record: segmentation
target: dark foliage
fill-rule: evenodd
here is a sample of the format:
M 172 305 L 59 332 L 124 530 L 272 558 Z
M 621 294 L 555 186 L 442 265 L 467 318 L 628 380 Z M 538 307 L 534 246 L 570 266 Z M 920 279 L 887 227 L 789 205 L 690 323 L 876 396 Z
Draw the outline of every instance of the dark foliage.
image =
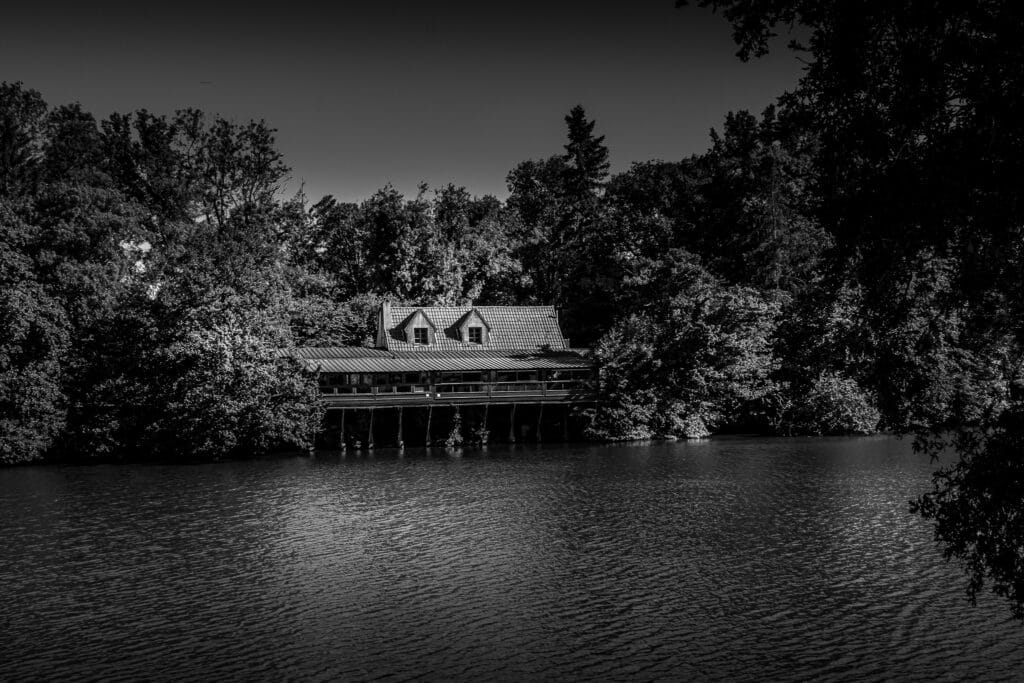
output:
M 988 583 L 993 592 L 1008 599 L 1014 616 L 1024 620 L 1024 514 L 1022 508 L 1024 492 L 1024 414 L 1017 405 L 1001 413 L 988 434 L 966 433 L 959 435 L 954 444 L 960 456 L 955 463 L 940 470 L 934 475 L 934 490 L 921 496 L 912 506 L 913 510 L 936 523 L 936 536 L 944 542 L 946 558 L 960 558 L 969 574 L 968 593 L 972 603 Z
M 732 24 L 742 60 L 767 53 L 778 30 L 798 26 L 802 41 L 791 43 L 808 65 L 797 89 L 781 99 L 789 117 L 816 135 L 818 147 L 809 170 L 814 200 L 811 214 L 834 240 L 832 290 L 858 291 L 857 313 L 851 320 L 846 371 L 877 394 L 884 419 L 891 427 L 916 434 L 918 446 L 933 454 L 950 445 L 960 454 L 959 462 L 936 475 L 935 490 L 916 503 L 914 509 L 936 522 L 936 537 L 968 570 L 972 598 L 988 580 L 994 591 L 1009 598 L 1016 616 L 1023 617 L 1024 535 L 1020 522 L 1022 452 L 1018 435 L 1023 397 L 1010 389 L 1021 381 L 1021 348 L 1024 341 L 1024 204 L 1020 181 L 1024 171 L 1024 6 L 1011 0 L 919 1 L 896 3 L 846 3 L 829 0 L 700 0 L 697 4 L 717 10 Z M 808 366 L 835 365 L 841 357 L 820 345 Z M 799 361 L 787 369 L 799 375 Z

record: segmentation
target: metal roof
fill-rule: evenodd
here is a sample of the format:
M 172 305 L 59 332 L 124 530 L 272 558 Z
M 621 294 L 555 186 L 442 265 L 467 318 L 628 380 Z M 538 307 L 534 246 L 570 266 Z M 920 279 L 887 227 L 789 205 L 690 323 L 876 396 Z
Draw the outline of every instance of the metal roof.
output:
M 545 348 L 564 351 L 568 346 L 559 327 L 556 311 L 553 306 L 385 306 L 383 311 L 390 311 L 390 319 L 382 321 L 387 333 L 385 340 L 388 350 L 421 353 L 440 350 L 451 351 L 510 350 L 539 350 Z M 430 345 L 417 344 L 405 341 L 403 326 L 417 311 L 421 311 L 436 325 L 436 336 Z M 482 345 L 460 341 L 457 333 L 458 323 L 473 309 L 477 311 L 488 327 L 487 342 Z
M 298 359 L 317 358 L 358 358 L 381 357 L 392 357 L 391 353 L 386 350 L 367 347 L 347 346 L 334 346 L 330 347 L 298 347 L 284 351 L 283 355 L 290 356 Z
M 466 352 L 425 352 L 413 353 L 391 352 L 359 347 L 306 347 L 292 350 L 286 354 L 297 359 L 307 370 L 331 373 L 382 373 L 436 371 L 530 370 L 539 369 L 575 369 L 591 367 L 591 362 L 580 354 L 563 352 L 559 353 L 514 353 L 490 351 Z

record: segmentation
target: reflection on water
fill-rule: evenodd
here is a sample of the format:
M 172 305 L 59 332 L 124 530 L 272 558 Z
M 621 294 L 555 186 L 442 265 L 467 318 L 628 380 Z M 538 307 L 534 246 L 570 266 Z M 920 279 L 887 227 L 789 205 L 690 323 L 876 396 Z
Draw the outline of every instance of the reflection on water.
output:
M 973 609 L 963 599 L 961 575 L 941 559 L 927 524 L 907 514 L 907 501 L 925 488 L 932 465 L 901 441 L 878 439 L 724 439 L 695 444 L 496 448 L 458 458 L 420 453 L 259 461 L 195 466 L 117 466 L 0 470 L 0 679 L 89 677 L 127 680 L 225 677 L 229 679 L 494 679 L 839 678 L 1015 679 L 1024 671 L 1024 628 L 1009 621 L 1007 608 L 987 596 Z

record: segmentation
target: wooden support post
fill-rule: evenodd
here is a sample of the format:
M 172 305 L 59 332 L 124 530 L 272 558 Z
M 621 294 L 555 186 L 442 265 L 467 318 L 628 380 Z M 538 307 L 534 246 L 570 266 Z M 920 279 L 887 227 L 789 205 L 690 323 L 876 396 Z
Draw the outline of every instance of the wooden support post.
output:
M 374 436 L 373 432 L 374 416 L 374 409 L 372 406 L 370 409 L 369 424 L 367 444 L 369 450 L 373 450 L 374 446 Z
M 343 453 L 347 447 L 345 436 L 345 421 L 347 409 L 343 408 L 341 410 L 341 415 L 339 443 L 340 449 Z
M 397 409 L 397 442 L 398 448 L 403 449 L 404 447 L 402 424 L 402 407 L 398 406 Z
M 509 438 L 509 443 L 516 443 L 515 430 L 515 422 L 516 404 L 512 402 L 511 407 L 510 419 Z
M 488 419 L 489 411 L 489 402 L 485 403 L 485 407 L 482 424 L 480 429 L 481 441 L 481 446 L 486 446 L 489 439 Z
M 456 435 L 461 438 L 463 431 L 461 421 L 461 412 L 458 404 L 450 404 L 452 411 L 452 421 L 448 439 L 449 441 Z M 457 448 L 462 448 L 462 442 L 456 439 Z M 456 430 L 458 427 L 458 433 Z
M 490 413 L 490 400 L 483 404 L 483 423 L 480 427 L 480 434 L 484 435 L 482 439 L 479 439 L 484 442 L 480 445 L 486 445 L 490 433 L 487 429 L 487 414 Z
M 544 404 L 540 402 L 538 413 L 536 433 L 536 440 L 541 443 L 542 437 L 541 430 L 543 415 L 543 410 Z
M 431 432 L 432 410 L 432 403 L 428 407 L 428 417 L 426 425 L 425 442 L 425 446 L 429 448 L 431 444 L 431 437 L 430 430 Z
M 569 424 L 570 408 L 568 404 L 565 404 L 564 408 L 563 431 L 563 442 L 569 442 Z

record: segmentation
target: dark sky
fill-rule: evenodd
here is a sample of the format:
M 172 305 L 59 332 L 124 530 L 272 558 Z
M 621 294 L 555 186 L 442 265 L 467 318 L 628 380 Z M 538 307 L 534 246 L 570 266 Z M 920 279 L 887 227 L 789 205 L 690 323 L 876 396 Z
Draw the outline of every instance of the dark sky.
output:
M 476 193 L 506 197 L 505 176 L 516 162 L 560 153 L 565 134 L 564 115 L 580 102 L 608 140 L 614 170 L 626 169 L 632 161 L 680 158 L 707 148 L 709 127 L 719 126 L 727 110 L 745 108 L 759 111 L 798 79 L 801 65 L 786 51 L 744 65 L 736 58 L 729 28 L 722 18 L 700 8 L 673 9 L 673 0 L 450 1 L 337 2 L 327 5 L 297 1 L 234 4 L 211 1 L 204 3 L 182 2 L 20 2 L 4 9 L 0 30 L 0 81 L 22 81 L 54 104 L 77 101 L 98 116 L 144 108 L 160 114 L 191 106 L 240 120 L 262 117 L 278 130 L 278 145 L 312 200 L 329 192 L 343 199 L 362 199 L 389 181 L 408 194 L 423 180 L 436 187 L 452 181 Z

